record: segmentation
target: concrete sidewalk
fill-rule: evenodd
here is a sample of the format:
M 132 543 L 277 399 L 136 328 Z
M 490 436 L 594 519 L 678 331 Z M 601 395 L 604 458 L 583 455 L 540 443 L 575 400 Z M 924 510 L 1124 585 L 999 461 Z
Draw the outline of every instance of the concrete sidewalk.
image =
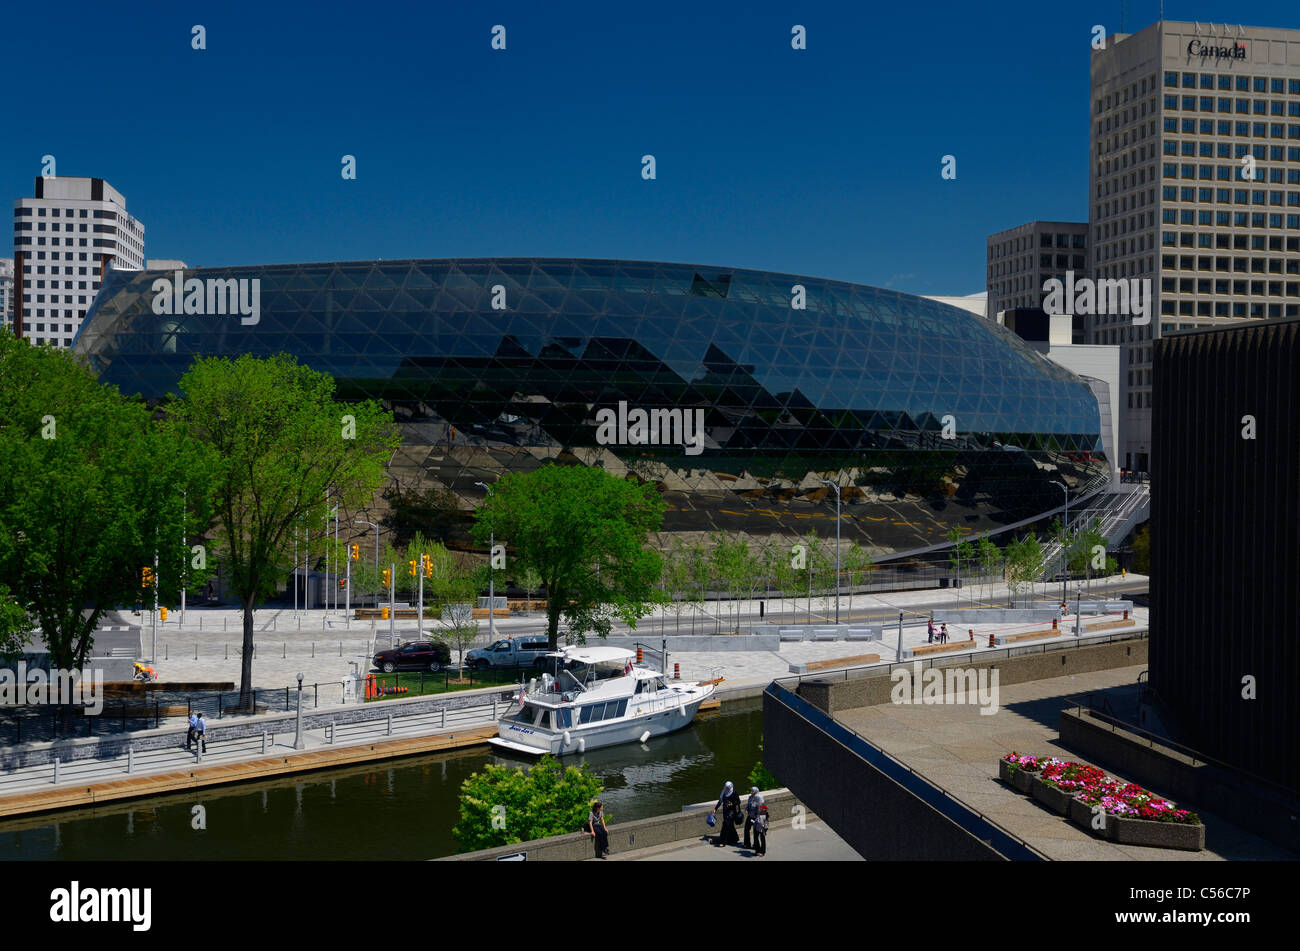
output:
M 609 856 L 608 861 L 741 862 L 753 860 L 759 863 L 787 861 L 821 862 L 828 861 L 863 861 L 862 857 L 840 838 L 820 819 L 809 817 L 802 829 L 791 829 L 788 821 L 781 823 L 782 828 L 774 828 L 768 832 L 766 854 L 760 857 L 751 849 L 747 849 L 742 845 L 717 847 L 705 836 Z

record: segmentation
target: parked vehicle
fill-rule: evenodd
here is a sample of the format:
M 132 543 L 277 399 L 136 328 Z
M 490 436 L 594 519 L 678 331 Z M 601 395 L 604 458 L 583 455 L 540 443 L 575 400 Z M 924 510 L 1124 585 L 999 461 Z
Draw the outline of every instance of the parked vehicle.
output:
M 400 647 L 376 653 L 373 658 L 373 665 L 387 674 L 399 670 L 426 670 L 437 672 L 450 664 L 450 650 L 447 645 L 439 641 L 404 642 Z
M 492 668 L 511 668 L 532 666 L 541 671 L 547 666 L 548 638 L 544 635 L 525 635 L 498 640 L 488 647 L 472 650 L 465 655 L 465 663 L 480 671 Z

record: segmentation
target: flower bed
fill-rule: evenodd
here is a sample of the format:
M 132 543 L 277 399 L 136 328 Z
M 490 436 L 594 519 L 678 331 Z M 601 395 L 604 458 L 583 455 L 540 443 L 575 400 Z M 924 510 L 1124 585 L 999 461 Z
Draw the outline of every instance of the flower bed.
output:
M 1181 809 L 1137 785 L 1113 778 L 1095 766 L 1048 757 L 1033 757 L 1012 752 L 1000 760 L 999 773 L 1003 780 L 1084 828 L 1116 843 L 1191 850 L 1203 850 L 1205 829 L 1197 814 Z

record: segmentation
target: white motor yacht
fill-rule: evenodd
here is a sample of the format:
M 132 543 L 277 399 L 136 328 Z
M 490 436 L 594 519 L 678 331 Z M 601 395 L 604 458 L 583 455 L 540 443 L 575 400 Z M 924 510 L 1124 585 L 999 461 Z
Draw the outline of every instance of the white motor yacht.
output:
M 691 722 L 701 704 L 715 692 L 717 681 L 677 682 L 652 669 L 635 664 L 632 650 L 601 646 L 572 646 L 546 655 L 553 671 L 532 680 L 519 692 L 519 708 L 498 722 L 498 736 L 488 741 L 501 748 L 532 755 L 578 753 L 607 746 L 640 741 L 681 729 Z

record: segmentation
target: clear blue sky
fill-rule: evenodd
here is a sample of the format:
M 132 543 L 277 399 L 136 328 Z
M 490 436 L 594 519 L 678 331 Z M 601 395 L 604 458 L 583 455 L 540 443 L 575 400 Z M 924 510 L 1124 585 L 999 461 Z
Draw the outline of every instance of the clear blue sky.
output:
M 29 197 L 44 154 L 55 155 L 59 175 L 103 177 L 120 190 L 146 227 L 146 255 L 206 265 L 417 257 L 521 255 L 641 258 L 772 269 L 935 294 L 983 291 L 985 236 L 1031 219 L 1086 219 L 1089 43 L 1094 22 L 1118 32 L 1122 3 L 895 3 L 462 3 L 175 3 L 7 4 L 0 25 L 4 96 L 0 101 L 0 197 Z M 1167 18 L 1300 28 L 1296 0 L 1233 3 L 1168 0 Z M 1128 33 L 1158 19 L 1159 0 L 1127 0 Z M 808 50 L 791 50 L 790 29 L 796 22 L 808 28 Z M 489 49 L 493 24 L 507 27 L 507 51 Z M 193 24 L 207 27 L 207 51 L 190 49 Z M 655 155 L 658 180 L 642 181 L 640 158 Z M 358 179 L 340 178 L 342 155 L 356 155 Z M 944 154 L 957 157 L 957 180 L 940 179 Z

